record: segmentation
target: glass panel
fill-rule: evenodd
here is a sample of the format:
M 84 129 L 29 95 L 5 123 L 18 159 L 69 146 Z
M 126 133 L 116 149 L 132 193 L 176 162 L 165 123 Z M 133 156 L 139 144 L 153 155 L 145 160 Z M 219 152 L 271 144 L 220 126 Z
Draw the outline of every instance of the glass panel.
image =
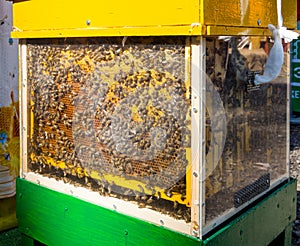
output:
M 265 83 L 260 86 L 254 86 L 253 81 L 256 74 L 262 73 L 272 45 L 269 39 L 256 37 L 233 37 L 225 39 L 215 38 L 207 38 L 206 45 L 207 101 L 206 137 L 207 145 L 205 221 L 206 225 L 212 225 L 221 221 L 224 216 L 232 213 L 281 179 L 288 176 L 287 167 L 287 90 L 288 73 L 287 64 L 288 60 L 286 51 L 282 70 L 278 77 L 269 83 Z M 220 125 L 221 120 L 226 115 L 226 125 Z M 216 104 L 216 98 L 220 103 Z
M 31 122 L 29 122 L 30 133 L 28 170 L 97 191 L 102 195 L 114 196 L 124 200 L 131 200 L 143 207 L 147 207 L 170 215 L 175 218 L 190 221 L 190 196 L 186 191 L 186 172 L 190 158 L 190 88 L 186 65 L 185 38 L 126 38 L 29 40 L 28 47 L 27 66 Z

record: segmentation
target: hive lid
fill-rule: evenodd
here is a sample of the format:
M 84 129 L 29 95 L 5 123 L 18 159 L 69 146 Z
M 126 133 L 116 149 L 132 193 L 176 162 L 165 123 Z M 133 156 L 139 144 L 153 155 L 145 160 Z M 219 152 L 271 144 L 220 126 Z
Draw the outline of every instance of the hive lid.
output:
M 164 1 L 154 0 L 149 4 L 140 4 L 138 0 L 133 0 L 129 2 L 120 0 L 110 1 L 99 1 L 95 0 L 89 1 L 89 4 L 74 4 L 74 1 L 67 0 L 63 1 L 57 0 L 52 0 L 50 5 L 47 0 L 32 0 L 30 1 L 19 1 L 13 4 L 13 27 L 12 38 L 49 38 L 105 36 L 150 36 L 182 35 L 186 36 L 203 35 L 236 35 L 241 34 L 264 35 L 269 32 L 266 31 L 268 23 L 277 23 L 277 6 L 274 1 L 265 0 L 255 1 L 219 0 L 171 0 Z M 283 25 L 289 28 L 295 29 L 297 20 L 296 5 L 296 0 L 282 0 L 282 13 L 284 21 Z

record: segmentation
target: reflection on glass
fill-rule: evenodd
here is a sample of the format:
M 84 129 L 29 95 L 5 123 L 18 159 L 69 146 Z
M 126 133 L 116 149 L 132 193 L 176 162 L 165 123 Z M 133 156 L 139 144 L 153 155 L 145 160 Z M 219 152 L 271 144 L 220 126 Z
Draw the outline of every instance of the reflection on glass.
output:
M 254 86 L 253 81 L 255 74 L 262 73 L 267 59 L 267 54 L 272 46 L 266 38 L 250 37 L 242 38 L 232 37 L 227 40 L 215 38 L 208 38 L 206 42 L 207 47 L 206 52 L 206 63 L 207 83 L 212 83 L 218 92 L 223 103 L 227 123 L 225 144 L 220 159 L 214 159 L 221 147 L 216 144 L 216 138 L 224 138 L 224 134 L 218 135 L 218 132 L 212 132 L 213 127 L 210 112 L 207 112 L 206 125 L 207 152 L 210 151 L 214 153 L 207 159 L 206 170 L 213 170 L 206 176 L 206 199 L 205 222 L 208 224 L 254 197 L 282 177 L 287 176 L 286 155 L 287 151 L 286 147 L 287 141 L 286 135 L 287 123 L 286 119 L 287 111 L 286 101 L 287 95 L 287 75 L 286 58 L 280 74 L 274 81 L 258 86 Z M 210 91 L 205 97 L 210 98 Z M 221 112 L 214 112 L 214 114 L 221 114 Z
M 189 201 L 186 192 L 186 171 L 189 160 L 190 136 L 190 87 L 186 78 L 186 69 L 185 38 L 170 39 L 166 38 L 147 39 L 129 38 L 125 41 L 120 38 L 78 39 L 62 40 L 58 39 L 48 40 L 34 40 L 28 43 L 27 69 L 32 122 L 29 146 L 29 170 L 98 191 L 103 195 L 117 196 L 122 199 L 137 201 L 141 207 L 148 206 L 179 219 L 190 220 Z

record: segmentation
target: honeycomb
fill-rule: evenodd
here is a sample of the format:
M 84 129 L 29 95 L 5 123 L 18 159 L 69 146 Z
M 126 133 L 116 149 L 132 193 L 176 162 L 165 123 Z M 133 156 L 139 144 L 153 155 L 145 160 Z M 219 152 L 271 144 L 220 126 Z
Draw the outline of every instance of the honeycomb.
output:
M 189 206 L 186 190 L 186 174 L 189 164 L 190 154 L 190 86 L 186 74 L 185 38 L 137 38 L 111 38 L 30 40 L 27 45 L 28 103 L 29 117 L 29 170 L 79 185 L 84 185 L 106 194 L 116 193 L 127 196 L 145 197 L 149 200 L 163 197 L 168 200 Z

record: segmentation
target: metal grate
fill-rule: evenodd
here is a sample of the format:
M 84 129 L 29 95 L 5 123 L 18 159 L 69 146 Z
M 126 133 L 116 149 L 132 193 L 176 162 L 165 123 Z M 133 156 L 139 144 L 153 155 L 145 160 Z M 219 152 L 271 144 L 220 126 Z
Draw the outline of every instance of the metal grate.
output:
M 239 191 L 234 194 L 234 205 L 236 208 L 242 205 L 253 198 L 269 188 L 270 186 L 270 173 L 266 173 L 258 179 L 252 183 L 248 185 Z

